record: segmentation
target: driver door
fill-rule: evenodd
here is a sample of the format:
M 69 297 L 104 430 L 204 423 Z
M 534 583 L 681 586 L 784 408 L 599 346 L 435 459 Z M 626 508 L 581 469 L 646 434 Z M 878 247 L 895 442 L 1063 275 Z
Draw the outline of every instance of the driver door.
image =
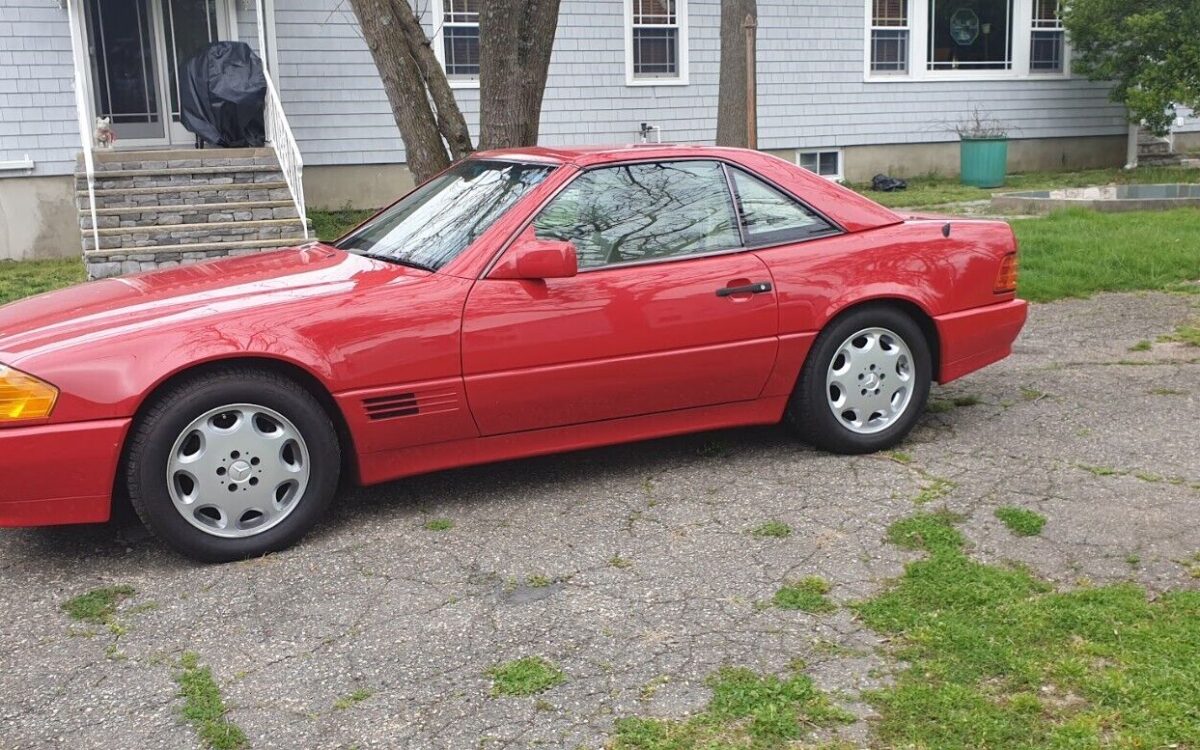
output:
M 777 302 L 767 266 L 753 254 L 745 251 L 723 165 L 709 160 L 629 164 L 586 170 L 535 217 L 534 228 L 539 238 L 571 240 L 576 246 L 580 269 L 575 277 L 540 280 L 482 279 L 472 287 L 464 312 L 463 363 L 468 401 L 482 434 L 490 435 L 590 422 L 756 399 L 773 367 L 777 350 Z

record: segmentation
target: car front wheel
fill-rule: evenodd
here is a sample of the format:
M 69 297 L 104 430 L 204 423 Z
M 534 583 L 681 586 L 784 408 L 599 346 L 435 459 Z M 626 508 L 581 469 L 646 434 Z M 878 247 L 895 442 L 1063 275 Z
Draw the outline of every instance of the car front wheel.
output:
M 127 452 L 125 478 L 131 501 L 141 520 L 158 536 L 181 553 L 201 561 L 220 562 L 257 556 L 295 544 L 320 518 L 336 493 L 341 462 L 337 433 L 320 403 L 300 385 L 271 371 L 231 369 L 209 372 L 176 384 L 156 399 L 134 428 Z
M 911 431 L 925 405 L 932 379 L 932 361 L 929 346 L 920 327 L 907 315 L 892 307 L 872 306 L 852 311 L 829 325 L 815 341 L 788 406 L 787 418 L 813 445 L 833 452 L 851 454 L 867 453 L 894 447 Z

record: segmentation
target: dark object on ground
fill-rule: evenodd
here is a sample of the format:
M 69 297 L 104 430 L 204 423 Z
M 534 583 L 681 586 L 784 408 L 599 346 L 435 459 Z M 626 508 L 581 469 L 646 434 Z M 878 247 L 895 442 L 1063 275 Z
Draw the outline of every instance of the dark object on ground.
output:
M 224 147 L 262 146 L 265 142 L 264 107 L 267 84 L 260 58 L 244 42 L 215 42 L 203 48 L 182 66 L 180 86 L 181 121 L 185 128 L 196 135 L 199 142 Z
M 907 185 L 906 181 L 883 174 L 877 174 L 872 181 L 872 189 L 876 191 L 889 192 L 906 189 Z

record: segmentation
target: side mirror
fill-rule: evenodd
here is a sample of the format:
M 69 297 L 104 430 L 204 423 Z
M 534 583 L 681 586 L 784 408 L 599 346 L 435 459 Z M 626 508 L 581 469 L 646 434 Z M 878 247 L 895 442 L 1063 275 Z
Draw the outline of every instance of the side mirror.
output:
M 530 230 L 516 239 L 489 275 L 493 279 L 513 279 L 536 280 L 556 278 L 569 278 L 577 275 L 578 271 L 577 253 L 573 244 L 567 241 L 537 239 Z

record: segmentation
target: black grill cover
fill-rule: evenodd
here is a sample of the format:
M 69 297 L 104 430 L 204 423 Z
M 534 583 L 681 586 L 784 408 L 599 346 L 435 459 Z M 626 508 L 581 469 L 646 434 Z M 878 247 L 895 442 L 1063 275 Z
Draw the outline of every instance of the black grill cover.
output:
M 181 66 L 180 93 L 181 122 L 186 129 L 208 144 L 224 147 L 262 146 L 265 142 L 264 107 L 267 85 L 261 60 L 246 43 L 221 41 L 207 45 Z

